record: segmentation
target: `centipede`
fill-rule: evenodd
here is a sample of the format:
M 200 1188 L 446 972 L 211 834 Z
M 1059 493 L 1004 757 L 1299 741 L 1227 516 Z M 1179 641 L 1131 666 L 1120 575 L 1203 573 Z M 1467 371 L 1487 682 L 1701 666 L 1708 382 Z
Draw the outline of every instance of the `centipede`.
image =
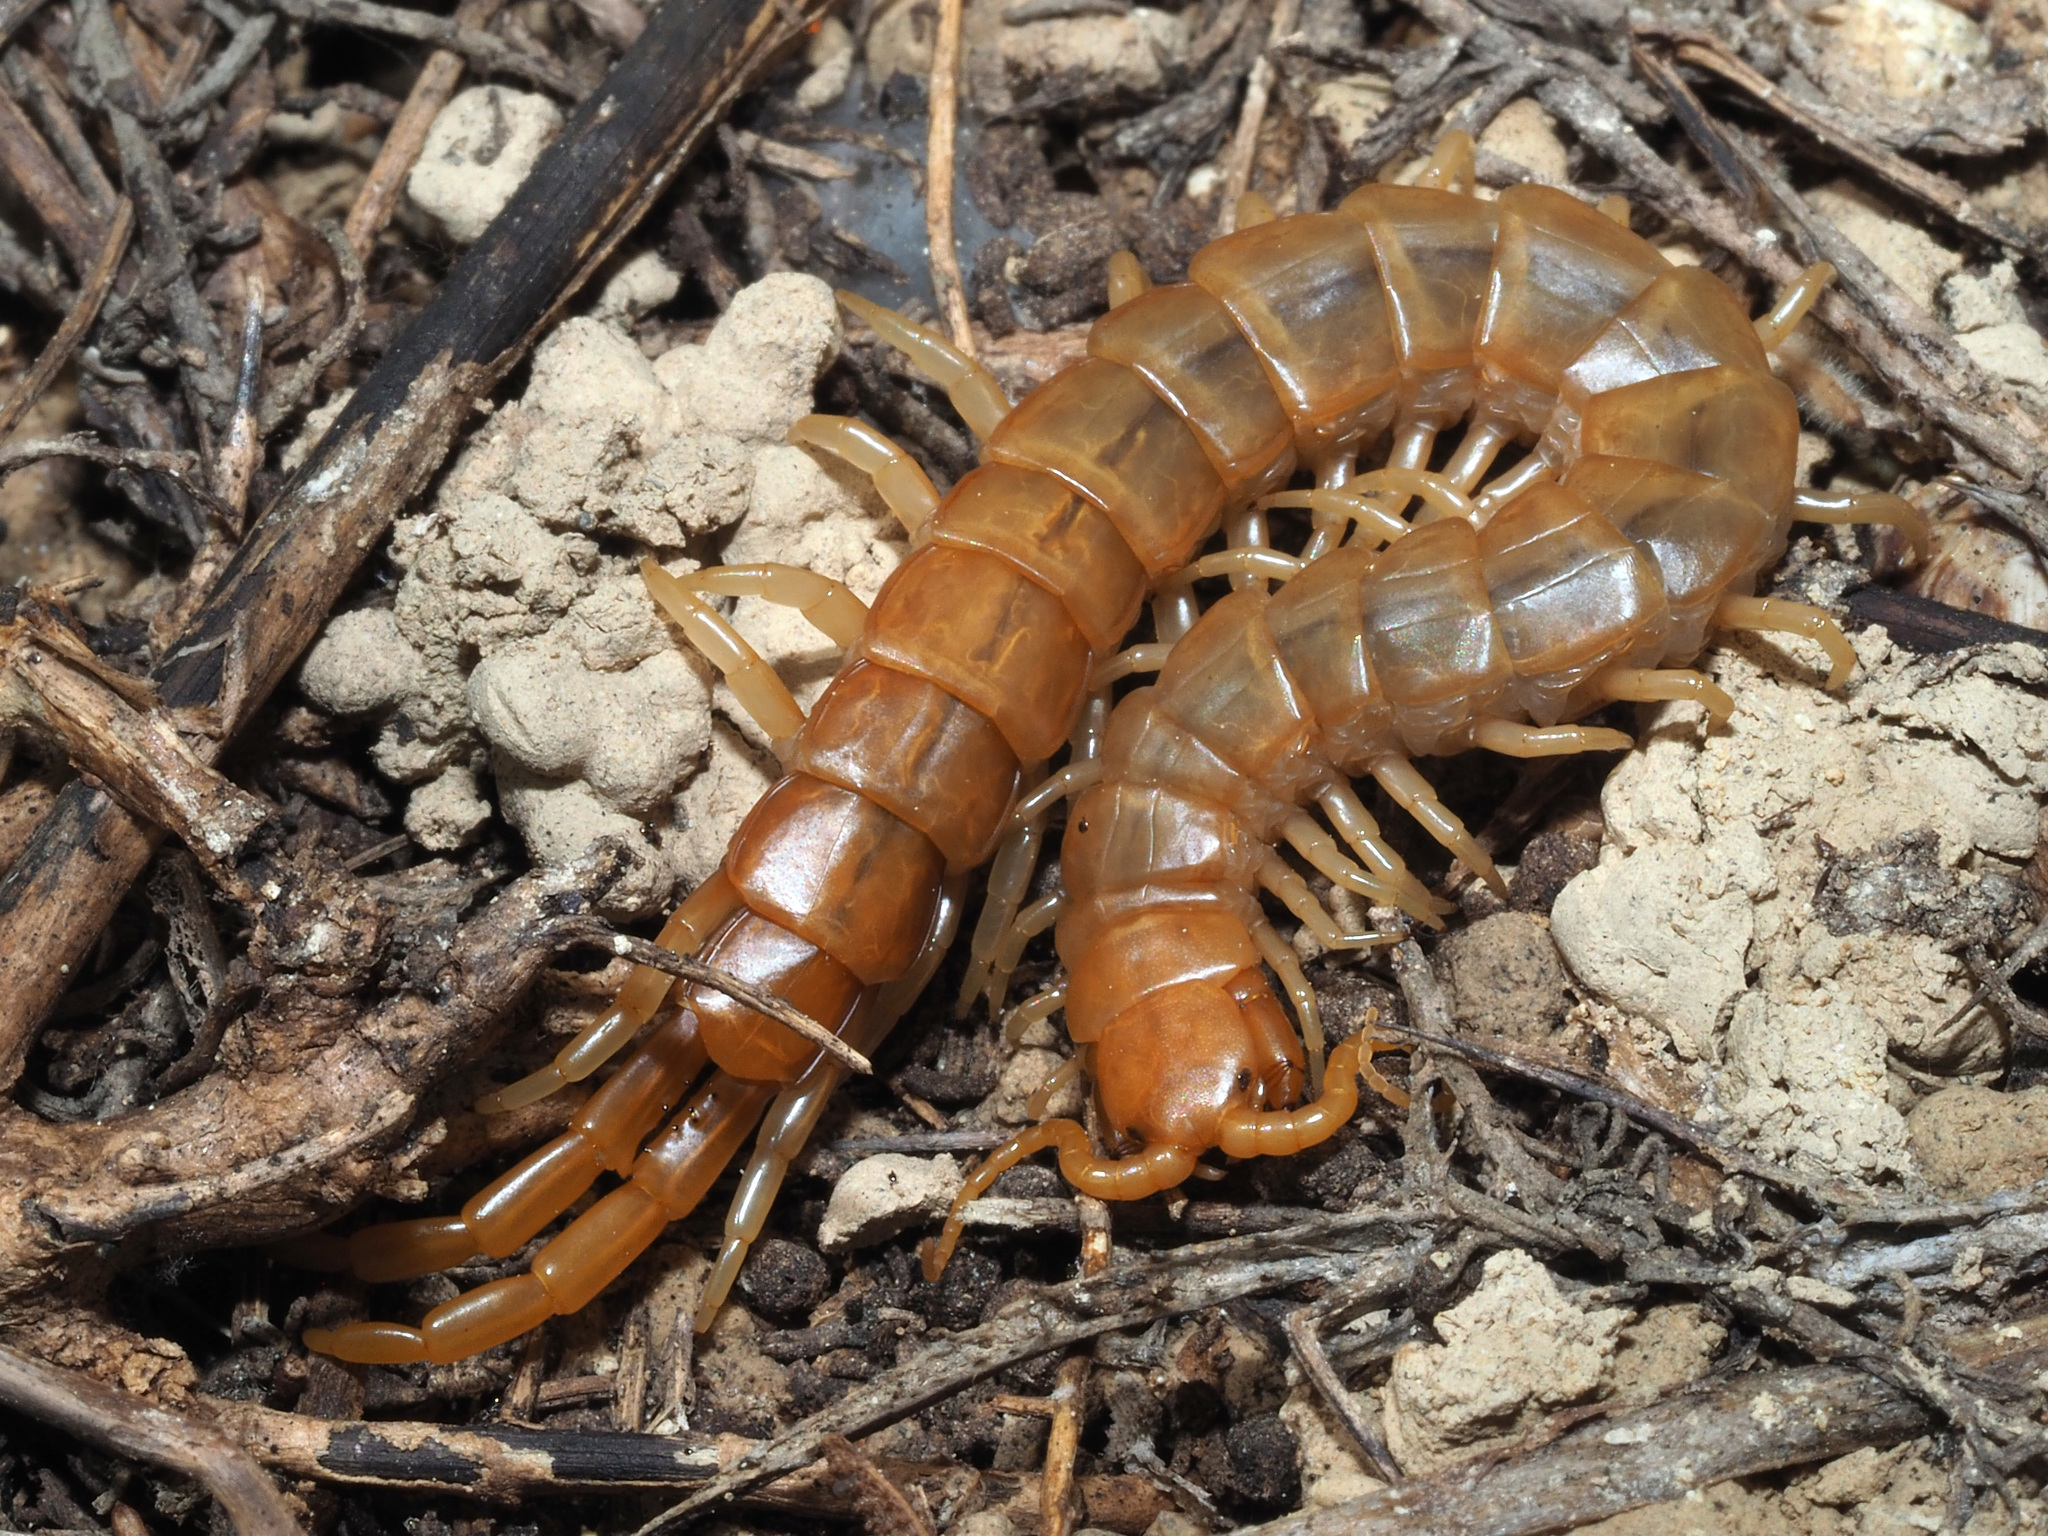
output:
M 1628 745 L 1622 732 L 1576 722 L 1606 703 L 1691 699 L 1724 718 L 1734 701 L 1691 662 L 1717 630 L 1785 631 L 1820 642 L 1839 686 L 1855 652 L 1825 611 L 1752 593 L 1799 521 L 1890 524 L 1924 544 L 1925 521 L 1899 497 L 1796 490 L 1797 403 L 1769 362 L 1833 274 L 1813 267 L 1758 319 L 1710 272 L 1672 263 L 1627 226 L 1627 208 L 1532 184 L 1478 197 L 1470 139 L 1449 133 L 1411 183 L 1361 187 L 1333 210 L 1275 218 L 1255 195 L 1177 284 L 1153 286 L 1128 252 L 1111 262 L 1109 305 L 1080 361 L 1013 404 L 989 372 L 936 333 L 852 294 L 841 302 L 945 391 L 981 444 L 981 460 L 942 497 L 911 455 L 859 420 L 811 415 L 791 437 L 861 468 L 912 536 L 912 550 L 869 605 L 821 575 L 772 564 L 644 574 L 651 594 L 771 738 L 783 772 L 734 834 L 721 868 L 678 906 L 656 940 L 770 992 L 870 1054 L 930 983 L 960 930 L 969 876 L 990 866 L 960 996 L 1000 1009 L 1024 946 L 1050 928 L 1065 978 L 1010 1013 L 1011 1028 L 1059 1012 L 1101 1109 L 1103 1148 L 1070 1118 L 1025 1128 L 972 1172 L 923 1262 L 936 1279 L 961 1236 L 964 1210 L 1005 1168 L 1049 1148 L 1074 1187 L 1109 1200 L 1139 1199 L 1217 1170 L 1202 1159 L 1289 1155 L 1329 1137 L 1356 1112 L 1361 1081 L 1398 1104 L 1368 1029 L 1326 1052 L 1314 991 L 1263 906 L 1269 895 L 1328 947 L 1369 947 L 1406 928 L 1346 930 L 1287 856 L 1408 921 L 1439 924 L 1448 908 L 1402 863 L 1356 790 L 1367 779 L 1492 885 L 1500 873 L 1413 761 L 1475 748 L 1527 758 Z M 449 1214 L 364 1227 L 345 1239 L 348 1264 L 364 1282 L 396 1281 L 518 1252 L 608 1177 L 619 1181 L 537 1249 L 529 1268 L 435 1305 L 417 1325 L 363 1320 L 304 1332 L 308 1348 L 362 1363 L 454 1362 L 583 1308 L 705 1195 L 753 1138 L 695 1322 L 709 1327 L 848 1066 L 786 1026 L 710 987 L 641 967 L 549 1065 L 483 1100 L 486 1113 L 523 1106 L 619 1062 L 559 1135 Z M 841 667 L 808 713 L 712 601 L 741 593 L 796 607 L 845 651 Z M 1027 903 L 1052 809 L 1069 800 L 1057 892 Z M 1305 512 L 1310 533 L 1297 555 L 1273 547 L 1279 509 Z M 1221 578 L 1230 591 L 1203 611 L 1199 584 Z

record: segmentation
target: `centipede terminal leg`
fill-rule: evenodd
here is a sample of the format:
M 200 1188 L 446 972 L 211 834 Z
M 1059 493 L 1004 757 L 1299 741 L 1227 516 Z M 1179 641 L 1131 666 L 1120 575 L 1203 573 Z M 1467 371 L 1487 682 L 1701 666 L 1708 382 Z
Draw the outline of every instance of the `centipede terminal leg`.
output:
M 1472 730 L 1475 746 L 1501 755 L 1528 758 L 1568 755 L 1592 751 L 1626 751 L 1633 745 L 1633 740 L 1623 732 L 1606 728 L 1575 725 L 1539 727 L 1497 718 L 1485 718 L 1476 722 Z
M 1591 682 L 1598 697 L 1617 702 L 1661 702 L 1681 699 L 1699 703 L 1716 723 L 1724 723 L 1734 712 L 1735 702 L 1727 692 L 1705 675 L 1690 669 L 1647 669 L 1615 667 L 1603 670 Z

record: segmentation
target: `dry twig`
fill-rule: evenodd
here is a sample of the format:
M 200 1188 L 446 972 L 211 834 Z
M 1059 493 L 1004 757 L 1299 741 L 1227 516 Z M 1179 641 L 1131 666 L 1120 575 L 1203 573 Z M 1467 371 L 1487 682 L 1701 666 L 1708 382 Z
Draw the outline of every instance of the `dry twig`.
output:
M 937 36 L 934 40 L 929 82 L 929 126 L 925 202 L 931 278 L 938 305 L 954 345 L 972 358 L 974 354 L 974 338 L 960 266 L 954 227 L 954 171 L 956 151 L 963 0 L 940 0 Z

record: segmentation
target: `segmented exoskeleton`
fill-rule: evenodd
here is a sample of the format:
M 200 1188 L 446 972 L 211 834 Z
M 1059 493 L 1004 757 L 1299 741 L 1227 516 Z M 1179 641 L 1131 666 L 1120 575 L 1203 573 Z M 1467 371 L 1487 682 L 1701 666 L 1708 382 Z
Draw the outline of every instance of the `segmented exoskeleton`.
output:
M 975 945 L 975 982 L 996 994 L 1023 941 L 1062 909 L 1057 899 L 1018 913 L 1052 799 L 1089 785 L 1066 833 L 1065 1006 L 1115 1128 L 1144 1144 L 1127 1158 L 1098 1158 L 1071 1121 L 1028 1132 L 970 1181 L 971 1194 L 1033 1144 L 1058 1144 L 1068 1176 L 1096 1193 L 1127 1197 L 1180 1182 L 1204 1149 L 1276 1153 L 1321 1137 L 1349 1112 L 1361 1043 L 1339 1046 L 1317 1104 L 1296 1112 L 1306 1058 L 1260 969 L 1272 963 L 1315 1034 L 1312 996 L 1251 898 L 1260 880 L 1313 922 L 1314 902 L 1266 841 L 1282 837 L 1354 888 L 1433 920 L 1437 906 L 1379 842 L 1343 775 L 1363 768 L 1469 857 L 1477 851 L 1401 754 L 1477 745 L 1526 752 L 1581 749 L 1600 733 L 1543 728 L 1597 698 L 1714 697 L 1704 679 L 1648 669 L 1697 649 L 1708 621 L 1819 630 L 1809 614 L 1714 605 L 1783 543 L 1796 416 L 1746 319 L 1710 276 L 1679 273 L 1617 223 L 1555 190 L 1517 188 L 1492 205 L 1441 185 L 1470 171 L 1470 143 L 1456 135 L 1416 187 L 1369 187 L 1337 211 L 1260 224 L 1207 247 L 1184 285 L 1147 291 L 1130 261 L 1113 268 L 1113 310 L 1091 333 L 1090 356 L 1012 409 L 989 377 L 939 339 L 861 300 L 846 302 L 942 383 L 985 445 L 984 462 L 941 500 L 908 456 L 858 422 L 806 417 L 792 435 L 866 467 L 917 543 L 867 611 L 837 583 L 778 565 L 647 576 L 650 587 L 774 739 L 786 772 L 740 827 L 719 874 L 690 895 L 659 939 L 777 994 L 865 1051 L 883 1038 L 952 940 L 964 875 L 1000 847 Z M 759 1123 L 698 1322 L 720 1305 L 793 1157 L 845 1070 L 784 1026 L 716 992 L 642 969 L 554 1064 L 486 1103 L 507 1108 L 585 1076 L 639 1033 L 639 1044 L 558 1139 L 478 1194 L 457 1215 L 368 1228 L 348 1240 L 358 1274 L 390 1280 L 515 1251 L 608 1172 L 627 1176 L 539 1251 L 531 1270 L 436 1306 L 417 1328 L 374 1322 L 306 1332 L 309 1346 L 362 1361 L 455 1360 L 585 1304 L 701 1196 Z M 809 716 L 703 596 L 741 591 L 799 605 L 849 656 Z M 1270 599 L 1249 584 L 1196 627 L 1190 574 L 1283 575 L 1300 563 L 1265 548 L 1262 507 L 1300 467 L 1316 478 L 1311 568 Z M 1697 514 L 1741 545 L 1695 579 L 1658 565 Z M 1583 567 L 1641 598 L 1628 627 L 1542 594 L 1579 589 Z M 1477 531 L 1463 500 L 1505 443 L 1542 434 L 1539 450 L 1472 505 L 1500 515 Z M 1389 466 L 1344 492 L 1357 450 L 1392 432 Z M 1297 806 L 1313 797 L 1367 862 L 1355 867 Z M 1426 472 L 1435 436 L 1470 413 L 1474 422 L 1448 467 Z M 1164 661 L 1161 683 L 1108 713 L 1109 686 Z M 1758 432 L 1747 468 L 1714 456 L 1729 430 Z M 1400 515 L 1413 491 L 1450 514 L 1412 533 Z M 1395 541 L 1383 557 L 1342 539 L 1353 520 Z M 1155 640 L 1118 652 L 1151 592 Z M 1188 565 L 1222 520 L 1234 549 Z M 1765 323 L 1788 330 L 1810 291 Z M 1063 746 L 1068 767 L 1025 795 Z

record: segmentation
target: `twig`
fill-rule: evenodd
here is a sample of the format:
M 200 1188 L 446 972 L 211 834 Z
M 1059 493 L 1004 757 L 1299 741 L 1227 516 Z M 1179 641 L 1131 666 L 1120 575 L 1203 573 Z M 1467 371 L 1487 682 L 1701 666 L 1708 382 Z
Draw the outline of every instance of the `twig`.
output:
M 356 249 L 340 227 L 324 221 L 318 230 L 334 255 L 343 283 L 344 309 L 334 327 L 307 356 L 301 359 L 285 372 L 266 396 L 257 415 L 257 433 L 266 440 L 308 402 L 324 373 L 348 353 L 360 332 L 366 315 L 366 280 Z
M 60 1429 L 116 1455 L 130 1456 L 197 1479 L 219 1502 L 240 1536 L 301 1536 L 301 1528 L 270 1479 L 245 1452 L 214 1431 L 129 1394 L 73 1372 L 60 1370 L 0 1346 L 0 1404 L 33 1422 Z
M 463 71 L 463 55 L 443 47 L 429 54 L 361 187 L 345 221 L 346 236 L 359 261 L 366 260 L 397 207 L 409 175 L 422 150 L 432 121 L 453 97 Z M 454 13 L 455 26 L 478 31 L 488 27 L 505 0 L 464 0 Z
M 112 217 L 117 196 L 60 86 L 30 49 L 8 49 L 3 63 L 8 84 L 38 120 L 46 137 L 97 218 L 104 220 Z
M 1390 1296 L 1405 1291 L 1431 1248 L 1432 1238 L 1412 1239 L 1395 1248 L 1366 1234 L 1405 1227 L 1415 1219 L 1408 1212 L 1366 1211 L 1330 1217 L 1280 1232 L 1191 1246 L 1119 1268 L 1097 1281 L 1078 1280 L 1044 1288 L 1008 1303 L 997 1317 L 961 1334 L 931 1341 L 918 1356 L 849 1391 L 838 1402 L 764 1443 L 682 1502 L 642 1526 L 636 1536 L 675 1529 L 696 1514 L 815 1460 L 826 1435 L 866 1435 L 1007 1366 L 1071 1346 L 1100 1334 L 1214 1306 L 1235 1297 L 1277 1291 L 1313 1278 L 1347 1278 L 1365 1292 Z
M 1276 0 L 1269 25 L 1266 50 L 1254 61 L 1248 73 L 1244 97 L 1234 134 L 1222 157 L 1221 194 L 1217 217 L 1219 234 L 1227 234 L 1235 230 L 1237 204 L 1249 187 L 1260 135 L 1276 75 L 1270 52 L 1295 29 L 1300 13 L 1300 0 Z
M 711 988 L 779 1022 L 859 1074 L 872 1075 L 872 1065 L 864 1055 L 816 1021 L 776 995 L 709 964 L 619 932 L 596 918 L 576 917 L 561 920 L 549 930 L 548 938 L 560 947 L 583 943 L 602 947 L 637 964 Z
M 1496 1536 L 1532 1536 L 1574 1528 L 1633 1509 L 1679 1499 L 1717 1482 L 1899 1442 L 1928 1432 L 1935 1420 L 1906 1394 L 1859 1371 L 1840 1366 L 1737 1375 L 1697 1394 L 1680 1394 L 1639 1412 L 1614 1414 L 1579 1427 L 1546 1446 L 1496 1461 L 1471 1464 L 1317 1510 L 1295 1514 L 1246 1530 L 1241 1536 L 1414 1536 L 1418 1532 L 1462 1532 Z
M 10 436 L 32 407 L 50 387 L 96 319 L 111 288 L 134 227 L 134 204 L 124 197 L 118 202 L 101 249 L 83 280 L 79 294 L 53 338 L 0 409 L 0 441 Z
M 13 699 L 0 689 L 0 719 L 33 721 L 58 735 L 75 765 L 92 774 L 137 813 L 179 836 L 227 889 L 241 890 L 232 863 L 247 842 L 275 813 L 275 807 L 242 790 L 195 757 L 167 712 L 150 706 L 148 685 L 108 669 L 56 614 L 35 603 L 23 603 L 12 624 L 0 627 L 0 659 L 17 683 Z
M 925 202 L 931 278 L 938 305 L 954 345 L 972 358 L 975 348 L 954 230 L 954 186 L 963 9 L 963 0 L 939 0 L 939 16 L 929 75 L 929 121 Z
M 1470 1061 L 1477 1065 L 1530 1079 L 1572 1095 L 1616 1109 L 1640 1123 L 1703 1152 L 1728 1169 L 1794 1192 L 1835 1211 L 1858 1204 L 1864 1198 L 1856 1191 L 1805 1178 L 1718 1139 L 1710 1131 L 1606 1083 L 1539 1060 L 1499 1039 L 1489 1043 L 1382 1022 L 1375 1024 L 1375 1032 L 1394 1039 L 1405 1039 Z
M 1388 1484 L 1397 1486 L 1405 1479 L 1384 1441 L 1341 1380 L 1321 1342 L 1317 1329 L 1320 1302 L 1299 1308 L 1287 1315 L 1283 1328 L 1295 1358 L 1310 1383 Z
M 1049 1401 L 1051 1414 L 1045 1457 L 1040 1511 L 1042 1536 L 1068 1536 L 1075 1522 L 1073 1479 L 1080 1438 L 1090 1360 L 1086 1353 L 1077 1352 L 1060 1364 Z
M 103 242 L 103 229 L 53 151 L 8 93 L 0 90 L 0 170 L 4 170 L 78 272 L 87 271 Z
M 277 10 L 294 19 L 352 26 L 423 41 L 460 54 L 481 69 L 522 78 L 573 101 L 583 94 L 569 73 L 550 59 L 533 56 L 474 26 L 418 11 L 378 4 L 371 0 L 270 0 Z
M 828 1436 L 821 1445 L 829 1476 L 828 1491 L 864 1524 L 869 1536 L 931 1536 L 930 1529 L 898 1487 L 887 1478 L 875 1462 L 843 1436 Z
M 1959 226 L 2025 257 L 2034 253 L 2026 237 L 2008 221 L 1973 204 L 1966 189 L 1945 175 L 1921 166 L 1855 132 L 1818 107 L 1796 100 L 1728 50 L 1718 38 L 1690 29 L 1651 25 L 1637 27 L 1638 35 L 1662 35 L 1676 42 L 1676 59 L 1709 71 L 1745 92 L 1797 128 L 1900 189 L 1935 208 Z
M 245 70 L 260 56 L 276 24 L 276 16 L 266 14 L 247 18 L 231 32 L 228 45 L 215 59 L 202 76 L 161 107 L 138 115 L 145 121 L 155 125 L 174 123 L 199 111 L 232 88 Z

